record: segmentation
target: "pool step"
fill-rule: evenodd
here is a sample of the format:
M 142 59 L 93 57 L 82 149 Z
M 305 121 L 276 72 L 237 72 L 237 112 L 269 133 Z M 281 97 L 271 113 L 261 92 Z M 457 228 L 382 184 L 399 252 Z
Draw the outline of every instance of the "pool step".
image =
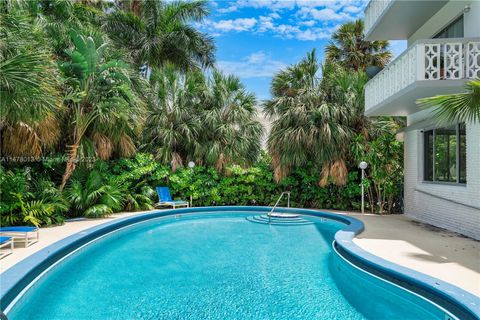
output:
M 306 225 L 313 224 L 313 222 L 308 220 L 303 219 L 297 215 L 287 215 L 283 216 L 279 215 L 272 216 L 269 218 L 267 214 L 261 214 L 263 215 L 258 215 L 246 217 L 246 221 L 247 220 L 254 223 L 264 224 L 279 225 Z

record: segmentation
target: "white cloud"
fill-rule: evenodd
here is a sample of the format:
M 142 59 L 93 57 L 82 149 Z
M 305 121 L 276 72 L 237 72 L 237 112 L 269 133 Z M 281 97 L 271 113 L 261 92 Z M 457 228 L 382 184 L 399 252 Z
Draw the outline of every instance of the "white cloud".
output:
M 312 18 L 319 21 L 340 21 L 352 19 L 351 15 L 341 12 L 336 12 L 332 9 L 328 8 L 320 9 L 304 7 L 297 11 L 299 15 L 304 18 Z
M 253 18 L 236 18 L 238 19 L 225 20 L 221 20 L 217 22 L 209 20 L 205 22 L 206 25 L 216 30 L 224 32 L 233 31 L 248 31 L 252 29 L 257 23 L 257 19 Z
M 273 19 L 278 19 L 282 17 L 277 13 L 275 12 L 271 13 L 270 12 L 269 17 L 271 17 Z
M 343 9 L 344 12 L 351 13 L 358 13 L 364 9 L 362 7 L 349 5 L 344 8 Z
M 235 17 L 242 13 L 242 8 L 262 9 L 258 11 L 249 11 L 250 16 L 217 21 L 213 20 L 206 21 L 203 25 L 209 33 L 218 36 L 228 32 L 238 32 L 269 33 L 275 36 L 288 39 L 297 39 L 303 41 L 314 41 L 328 38 L 335 29 L 342 23 L 353 20 L 361 16 L 364 8 L 368 0 L 245 0 L 224 2 L 218 1 L 219 9 L 214 10 L 221 13 L 236 12 Z
M 294 9 L 296 5 L 295 1 L 291 0 L 239 0 L 235 2 L 238 7 L 264 8 L 266 8 L 274 11 L 288 9 Z
M 276 32 L 281 35 L 290 39 L 295 37 L 293 36 L 301 31 L 299 27 L 285 24 L 279 24 L 275 29 Z
M 301 31 L 297 33 L 296 34 L 296 38 L 299 40 L 310 41 L 314 41 L 324 39 L 329 39 L 331 35 L 331 33 L 327 31 L 328 32 L 318 29 L 306 29 L 308 30 Z
M 252 63 L 253 64 L 262 62 L 267 60 L 268 57 L 267 56 L 263 51 L 258 51 L 260 52 L 253 53 L 246 57 L 245 59 L 248 63 Z
M 227 7 L 218 9 L 215 11 L 217 11 L 221 13 L 227 13 L 234 12 L 238 10 L 238 7 L 234 5 Z
M 298 24 L 310 27 L 314 26 L 316 23 L 316 21 L 314 20 L 305 20 L 307 21 L 302 21 Z
M 262 33 L 267 31 L 269 30 L 273 30 L 274 28 L 273 18 L 271 17 L 260 16 L 259 19 L 259 26 L 257 30 L 257 31 Z
M 269 55 L 262 51 L 261 51 L 250 54 L 239 61 L 229 61 L 225 60 L 217 62 L 217 67 L 224 72 L 230 74 L 234 74 L 242 78 L 246 78 L 269 77 L 273 76 L 274 74 L 287 66 L 287 64 L 281 61 L 271 59 L 270 55 Z

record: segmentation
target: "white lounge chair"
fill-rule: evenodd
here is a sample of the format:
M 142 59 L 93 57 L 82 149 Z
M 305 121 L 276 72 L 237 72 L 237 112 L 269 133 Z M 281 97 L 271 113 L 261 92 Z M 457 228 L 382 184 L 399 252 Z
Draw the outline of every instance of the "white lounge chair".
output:
M 39 230 L 37 227 L 25 226 L 9 226 L 7 227 L 0 227 L 0 236 L 8 236 L 12 238 L 12 242 L 17 242 L 24 243 L 25 247 L 27 247 L 32 244 L 39 240 Z
M 13 240 L 11 237 L 5 236 L 0 236 L 0 249 L 3 248 L 7 247 L 10 248 L 6 251 L 2 250 L 0 250 L 0 259 L 5 258 L 3 257 L 7 256 L 13 252 Z

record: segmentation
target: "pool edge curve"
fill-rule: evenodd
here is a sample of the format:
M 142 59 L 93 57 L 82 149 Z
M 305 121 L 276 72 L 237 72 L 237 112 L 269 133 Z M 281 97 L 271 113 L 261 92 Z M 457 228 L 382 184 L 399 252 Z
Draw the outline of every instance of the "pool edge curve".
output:
M 353 239 L 364 230 L 364 223 L 358 219 L 348 216 L 311 209 L 289 208 L 276 208 L 280 212 L 296 212 L 307 215 L 323 217 L 345 223 L 345 227 L 335 233 L 335 243 L 340 252 L 361 268 L 369 268 L 388 281 L 396 280 L 396 283 L 408 290 L 412 288 L 420 288 L 422 296 L 426 293 L 432 295 L 428 299 L 432 296 L 440 298 L 456 308 L 470 319 L 480 319 L 480 298 L 456 286 L 433 277 L 383 259 L 363 249 L 354 243 Z M 0 274 L 1 278 L 0 295 L 0 308 L 3 312 L 29 284 L 52 265 L 80 247 L 108 233 L 133 224 L 157 218 L 186 213 L 195 213 L 225 211 L 259 211 L 268 212 L 272 208 L 261 206 L 256 207 L 246 206 L 220 206 L 216 207 L 199 207 L 180 209 L 157 210 L 128 217 L 121 218 L 92 227 L 69 236 L 50 245 L 22 260 Z

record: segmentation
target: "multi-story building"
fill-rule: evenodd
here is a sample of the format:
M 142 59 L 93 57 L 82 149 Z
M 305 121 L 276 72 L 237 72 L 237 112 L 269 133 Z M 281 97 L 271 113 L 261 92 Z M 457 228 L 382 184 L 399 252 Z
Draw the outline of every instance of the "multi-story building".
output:
M 432 112 L 418 106 L 416 99 L 438 95 L 463 92 L 465 83 L 470 79 L 480 79 L 480 1 L 443 1 L 371 0 L 365 10 L 366 40 L 407 40 L 408 48 L 368 82 L 365 91 L 365 115 L 370 116 L 407 116 L 407 127 L 402 130 L 405 147 L 405 214 L 432 225 L 448 229 L 480 240 L 480 123 L 439 123 L 432 116 Z

